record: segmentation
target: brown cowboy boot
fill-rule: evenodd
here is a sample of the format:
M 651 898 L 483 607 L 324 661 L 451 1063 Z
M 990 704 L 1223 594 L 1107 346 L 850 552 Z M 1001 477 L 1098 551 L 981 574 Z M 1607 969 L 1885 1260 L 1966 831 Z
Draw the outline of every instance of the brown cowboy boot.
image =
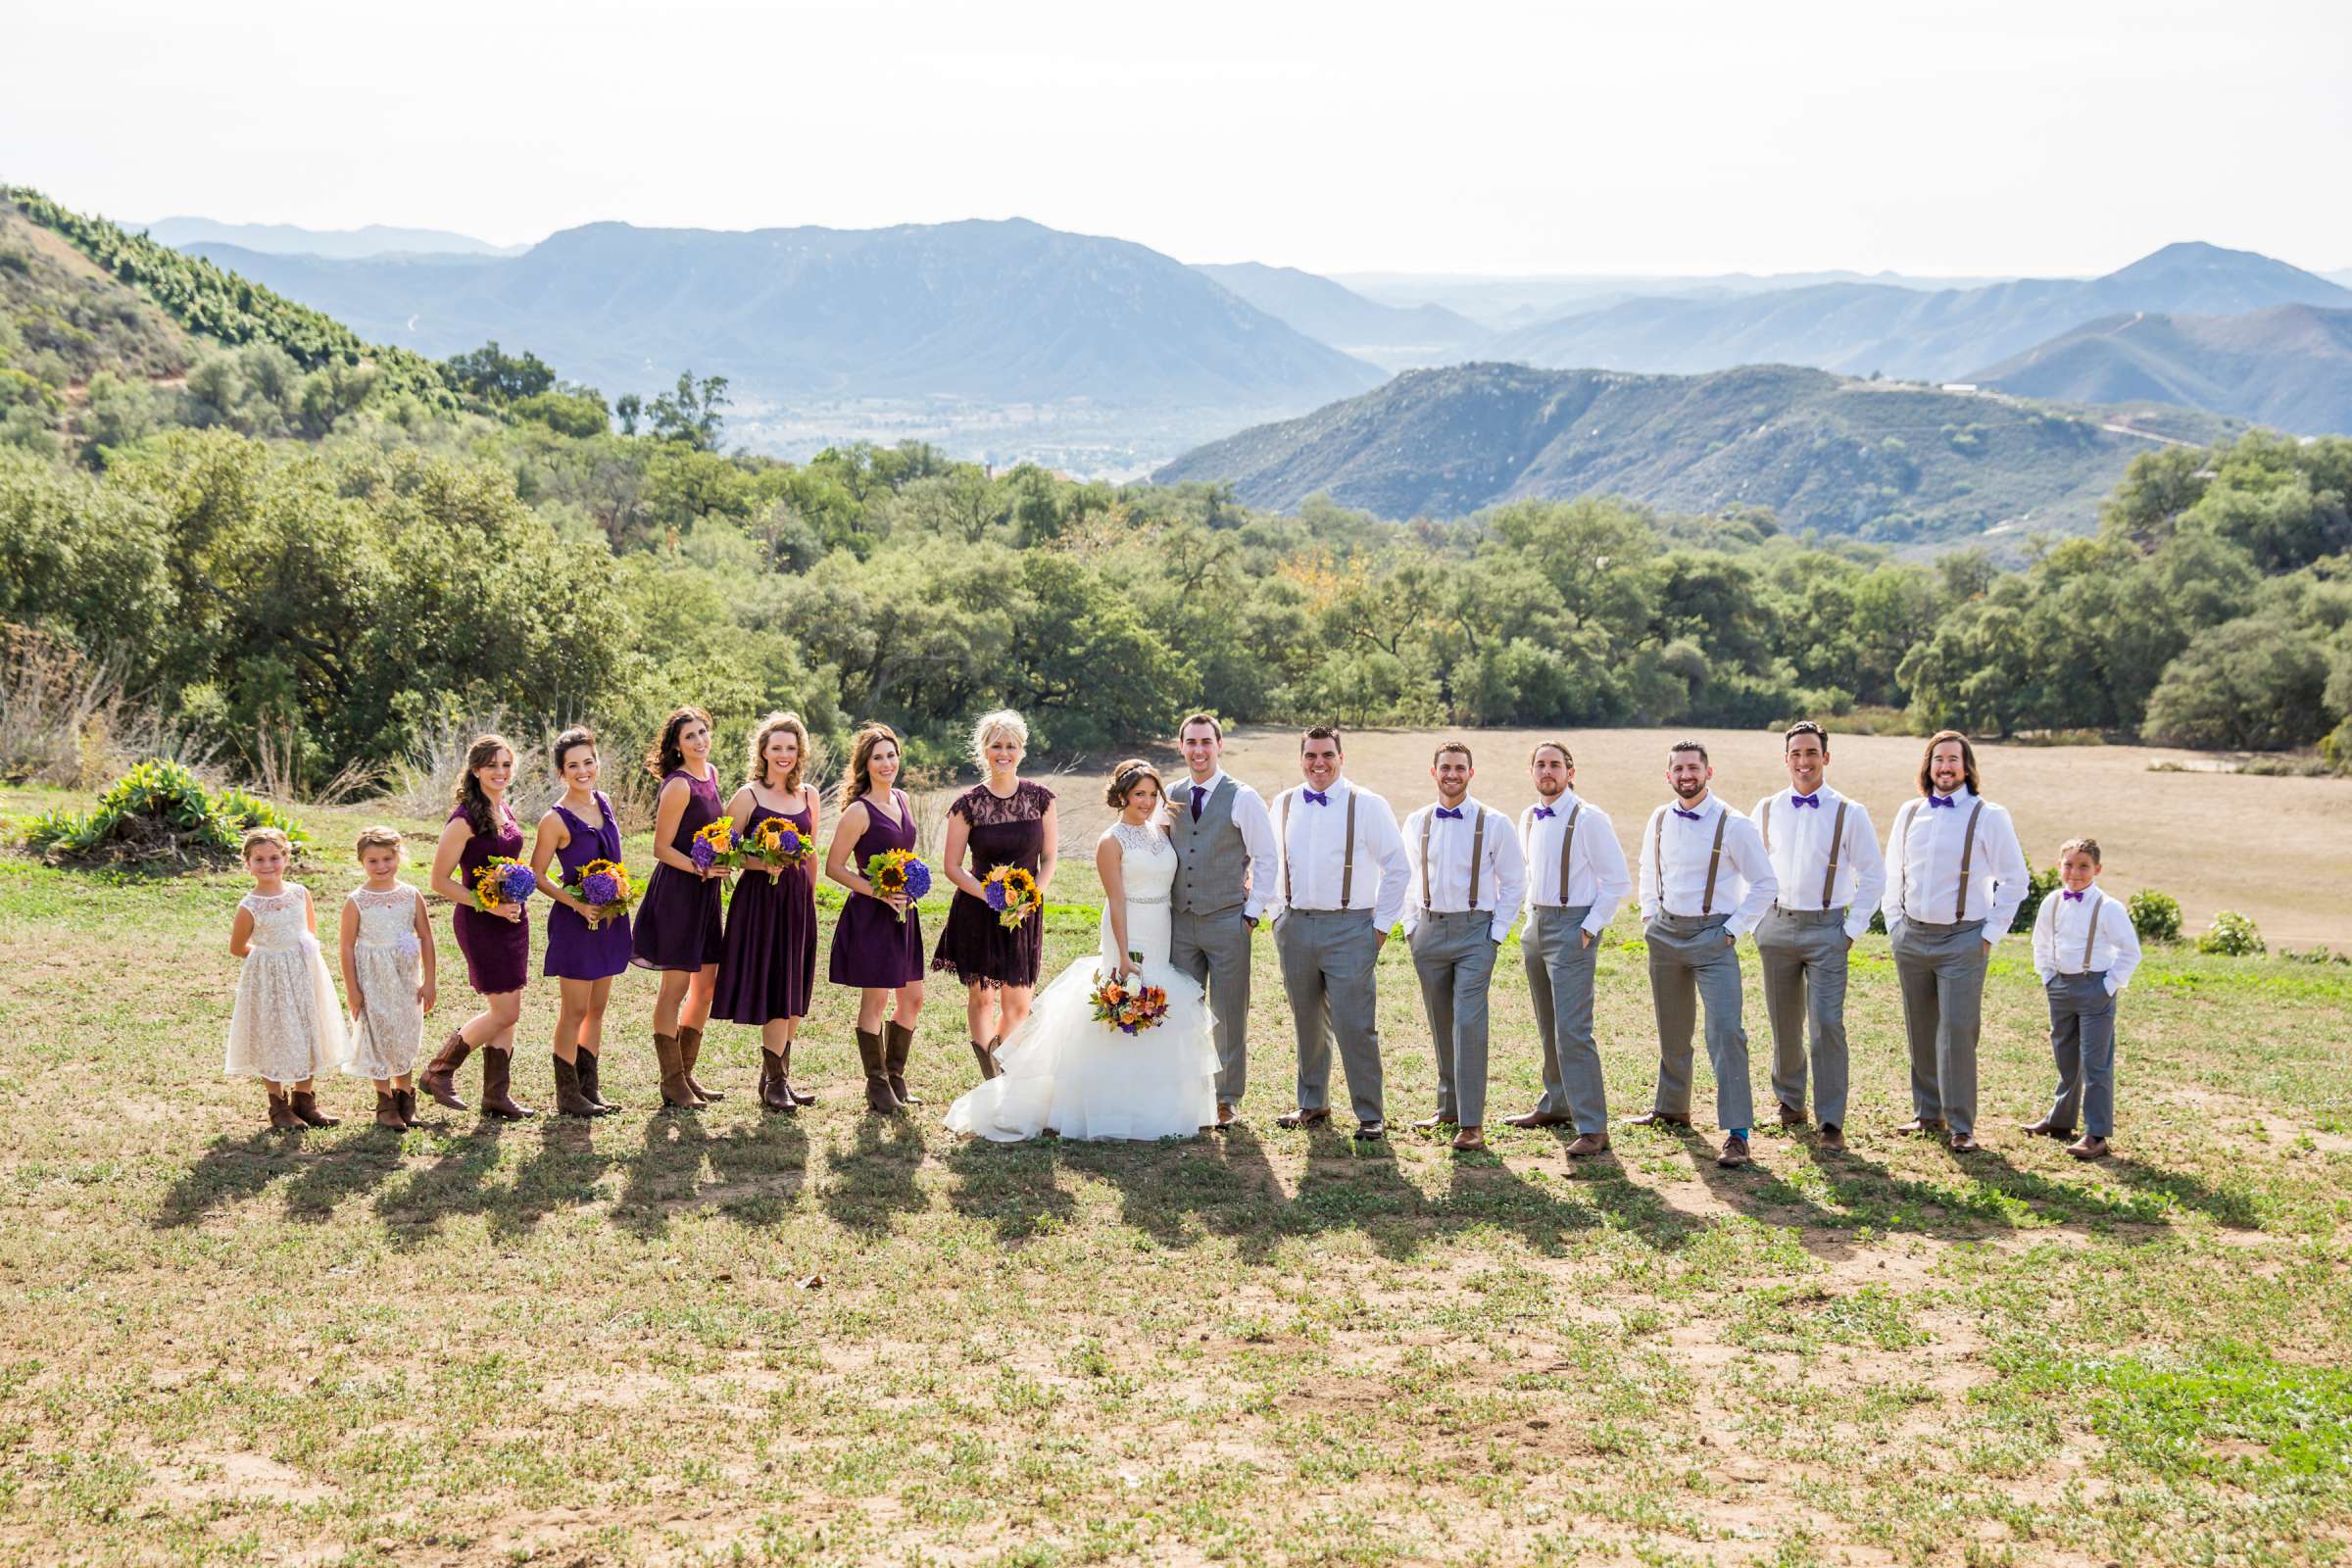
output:
M 462 1111 L 470 1107 L 456 1092 L 453 1076 L 474 1048 L 464 1039 L 461 1031 L 454 1029 L 440 1051 L 417 1079 L 418 1088 L 445 1107 Z
M 792 1101 L 796 1106 L 813 1105 L 816 1102 L 815 1096 L 793 1085 L 789 1079 L 789 1068 L 794 1041 L 788 1040 L 779 1055 L 778 1072 L 779 1086 L 784 1095 Z
M 412 1088 L 395 1090 L 396 1109 L 407 1128 L 415 1128 L 422 1125 L 417 1113 L 418 1102 L 416 1090 Z
M 312 1127 L 330 1127 L 339 1125 L 340 1118 L 328 1114 L 318 1108 L 315 1092 L 298 1090 L 291 1094 L 291 1107 L 294 1114 L 302 1123 Z
M 663 1107 L 667 1109 L 688 1108 L 699 1109 L 702 1102 L 696 1099 L 687 1084 L 680 1056 L 680 1048 L 677 1036 L 655 1033 L 654 1042 L 660 1075 L 660 1085 Z
M 272 1088 L 268 1090 L 270 1123 L 271 1128 L 278 1131 L 301 1130 L 304 1124 L 294 1115 L 288 1097 Z
M 482 1109 L 486 1114 L 505 1120 L 519 1120 L 535 1115 L 535 1110 L 514 1101 L 510 1094 L 513 1052 L 509 1049 L 484 1047 Z
M 784 1054 L 766 1051 L 763 1046 L 761 1053 L 761 1074 L 759 1091 L 760 1102 L 765 1109 L 790 1113 L 796 1113 L 800 1106 L 791 1097 L 786 1077 L 786 1061 Z
M 906 1108 L 894 1093 L 889 1079 L 881 1034 L 858 1029 L 856 1035 L 858 1053 L 865 1076 L 865 1091 L 869 1110 L 883 1114 L 901 1114 Z
M 1000 1075 L 1003 1069 L 997 1061 L 992 1048 L 975 1040 L 970 1043 L 983 1081 L 988 1081 Z
M 699 1058 L 704 1032 L 702 1027 L 681 1027 L 677 1033 L 686 1084 L 691 1093 L 704 1102 L 714 1102 L 725 1098 L 723 1092 L 707 1089 L 695 1079 L 693 1070 Z
M 583 1093 L 575 1063 L 566 1061 L 551 1053 L 558 1112 L 565 1116 L 592 1118 L 602 1114 Z
M 578 1049 L 575 1066 L 582 1095 L 595 1108 L 598 1115 L 612 1114 L 619 1108 L 604 1101 L 599 1087 L 600 1054 L 583 1046 Z
M 373 1122 L 374 1126 L 405 1132 L 409 1125 L 400 1112 L 400 1096 L 398 1092 L 379 1092 L 375 1095 L 376 1102 Z
M 886 1069 L 890 1088 L 894 1096 L 904 1106 L 914 1106 L 924 1102 L 908 1092 L 904 1075 L 910 1052 L 913 1036 L 912 1030 L 892 1020 L 885 1023 L 884 1034 L 886 1045 Z M 992 1064 L 994 1041 L 990 1044 Z

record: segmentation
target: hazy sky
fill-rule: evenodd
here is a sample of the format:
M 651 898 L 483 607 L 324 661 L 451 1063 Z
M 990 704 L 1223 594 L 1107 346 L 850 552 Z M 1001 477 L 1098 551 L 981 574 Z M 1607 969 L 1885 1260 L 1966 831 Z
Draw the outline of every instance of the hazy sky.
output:
M 0 106 L 0 175 L 109 216 L 449 227 L 509 244 L 590 220 L 730 228 L 814 223 L 854 226 L 1007 215 L 1140 241 L 1188 261 L 1260 260 L 1311 269 L 1555 272 L 1876 270 L 1953 273 L 2101 271 L 2174 239 L 2201 238 L 2323 269 L 2352 267 L 2352 7 L 2335 0 L 2096 3 L 1998 0 L 1736 3 L 318 3 L 78 0 L 14 10 L 4 28 L 14 63 Z

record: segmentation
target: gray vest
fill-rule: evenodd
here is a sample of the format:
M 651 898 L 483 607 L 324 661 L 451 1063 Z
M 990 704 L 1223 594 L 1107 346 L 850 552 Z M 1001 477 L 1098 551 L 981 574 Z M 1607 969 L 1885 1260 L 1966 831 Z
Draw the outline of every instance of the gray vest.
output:
M 1229 775 L 1211 792 L 1197 822 L 1191 814 L 1192 786 L 1188 780 L 1176 786 L 1171 800 L 1176 815 L 1169 838 L 1178 855 L 1179 864 L 1172 890 L 1173 909 L 1192 915 L 1215 914 L 1244 906 L 1250 862 L 1246 841 L 1232 814 L 1239 788 Z

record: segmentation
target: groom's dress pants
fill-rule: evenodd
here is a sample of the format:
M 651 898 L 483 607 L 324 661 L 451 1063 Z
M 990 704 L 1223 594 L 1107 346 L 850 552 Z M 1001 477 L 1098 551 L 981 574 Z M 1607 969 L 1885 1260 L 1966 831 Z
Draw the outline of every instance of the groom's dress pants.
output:
M 1716 1079 L 1717 1124 L 1726 1130 L 1752 1126 L 1752 1102 L 1746 1035 L 1743 1026 L 1741 981 L 1736 947 L 1725 938 L 1726 915 L 1684 916 L 1662 911 L 1645 929 L 1654 1010 L 1660 1039 L 1660 1063 L 1654 1109 L 1674 1116 L 1690 1116 L 1692 1096 L 1692 1040 L 1697 1004 L 1704 1001 L 1706 1045 Z
M 1238 1106 L 1247 1089 L 1248 1022 L 1251 986 L 1251 932 L 1238 905 L 1221 911 L 1199 913 L 1175 912 L 1172 919 L 1170 962 L 1205 987 L 1214 1019 L 1219 1064 L 1214 1093 L 1219 1103 Z
M 1355 1115 L 1360 1122 L 1379 1123 L 1384 1119 L 1381 1051 L 1376 1021 L 1375 969 L 1380 941 L 1369 910 L 1309 910 L 1293 908 L 1276 920 L 1274 936 L 1295 1024 L 1298 1052 L 1298 1106 L 1303 1110 L 1328 1110 L 1331 1049 L 1335 1034 Z
M 1440 1121 L 1464 1126 L 1484 1126 L 1488 1081 L 1489 1044 L 1489 993 L 1497 948 L 1491 934 L 1494 917 L 1492 911 L 1441 912 L 1422 910 L 1408 941 L 1435 1047 L 1438 1074 L 1437 1114 Z

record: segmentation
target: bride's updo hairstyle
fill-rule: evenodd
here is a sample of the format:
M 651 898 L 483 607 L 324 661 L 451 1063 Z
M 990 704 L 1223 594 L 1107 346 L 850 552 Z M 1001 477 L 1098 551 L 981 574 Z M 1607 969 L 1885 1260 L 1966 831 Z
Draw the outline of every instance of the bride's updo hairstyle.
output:
M 1166 798 L 1165 785 L 1157 771 L 1148 760 L 1137 758 L 1121 761 L 1113 770 L 1106 793 L 1106 803 L 1115 809 L 1124 810 L 1135 787 L 1142 779 L 1150 778 L 1163 803 Z

